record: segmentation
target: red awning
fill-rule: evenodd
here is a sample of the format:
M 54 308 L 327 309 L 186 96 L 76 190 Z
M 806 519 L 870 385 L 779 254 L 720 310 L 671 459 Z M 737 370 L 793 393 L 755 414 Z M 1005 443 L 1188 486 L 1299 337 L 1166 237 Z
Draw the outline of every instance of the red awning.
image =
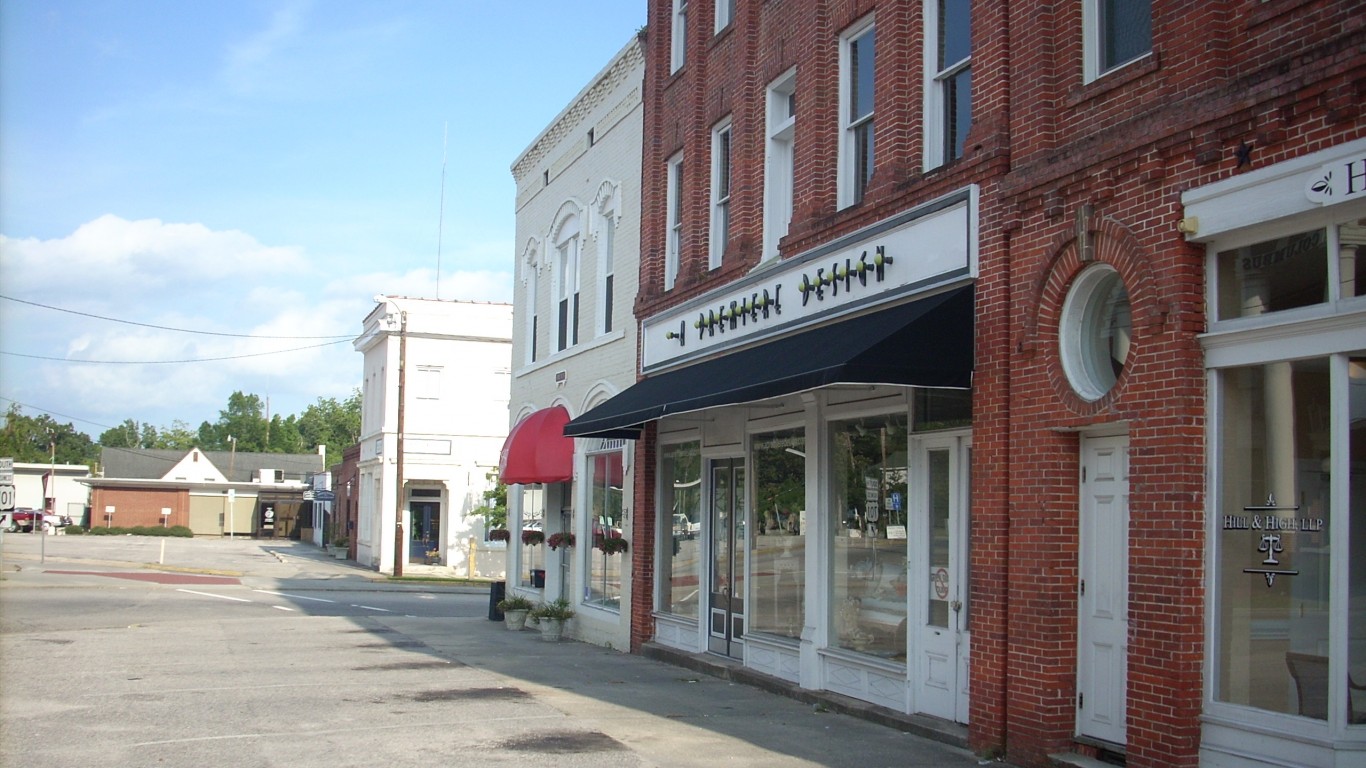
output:
M 530 484 L 563 482 L 572 480 L 574 439 L 564 436 L 563 429 L 570 419 L 567 411 L 560 405 L 533 412 L 513 427 L 502 449 L 499 468 L 500 480 L 506 484 Z

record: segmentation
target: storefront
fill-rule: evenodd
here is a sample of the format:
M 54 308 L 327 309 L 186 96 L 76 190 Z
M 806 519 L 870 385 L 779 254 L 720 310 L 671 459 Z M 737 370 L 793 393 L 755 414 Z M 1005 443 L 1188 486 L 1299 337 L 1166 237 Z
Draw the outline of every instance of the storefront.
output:
M 1205 765 L 1362 765 L 1366 758 L 1366 544 L 1366 264 L 1357 252 L 1366 242 L 1366 141 L 1357 141 L 1184 193 L 1187 238 L 1206 244 L 1208 331 L 1202 338 L 1209 380 L 1208 590 L 1206 690 L 1201 759 Z
M 638 502 L 633 525 L 653 533 L 652 552 L 636 554 L 634 568 L 650 577 L 652 633 L 642 638 L 683 651 L 733 657 L 749 668 L 811 688 L 834 691 L 904 712 L 923 712 L 966 723 L 970 624 L 968 548 L 977 190 L 969 187 L 856 232 L 650 317 L 642 323 L 641 366 L 645 379 L 568 423 L 564 434 L 608 440 L 641 439 L 645 456 L 636 470 L 654 503 Z

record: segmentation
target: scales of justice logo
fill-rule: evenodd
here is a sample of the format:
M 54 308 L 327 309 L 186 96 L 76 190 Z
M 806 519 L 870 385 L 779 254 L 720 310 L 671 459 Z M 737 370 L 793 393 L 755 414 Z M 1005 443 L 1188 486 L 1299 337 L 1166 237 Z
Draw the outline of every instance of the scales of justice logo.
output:
M 1246 530 L 1252 533 L 1257 553 L 1262 556 L 1260 567 L 1250 567 L 1242 569 L 1244 573 L 1262 575 L 1268 588 L 1273 586 L 1277 576 L 1296 576 L 1300 573 L 1297 569 L 1282 567 L 1281 560 L 1288 537 L 1301 532 L 1313 533 L 1323 531 L 1325 521 L 1321 518 L 1303 518 L 1294 516 L 1299 506 L 1278 506 L 1273 493 L 1268 495 L 1265 505 L 1243 506 L 1244 515 L 1225 515 L 1223 526 L 1224 530 Z

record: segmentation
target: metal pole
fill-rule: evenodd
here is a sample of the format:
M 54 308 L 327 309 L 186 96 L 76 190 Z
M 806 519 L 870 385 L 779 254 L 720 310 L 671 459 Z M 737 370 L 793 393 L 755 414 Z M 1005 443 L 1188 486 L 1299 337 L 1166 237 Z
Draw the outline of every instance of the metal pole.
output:
M 403 576 L 403 548 L 404 540 L 403 517 L 404 487 L 404 453 L 406 354 L 406 310 L 400 313 L 400 335 L 397 396 L 398 400 L 397 423 L 397 445 L 395 495 L 396 493 L 393 576 L 397 578 Z

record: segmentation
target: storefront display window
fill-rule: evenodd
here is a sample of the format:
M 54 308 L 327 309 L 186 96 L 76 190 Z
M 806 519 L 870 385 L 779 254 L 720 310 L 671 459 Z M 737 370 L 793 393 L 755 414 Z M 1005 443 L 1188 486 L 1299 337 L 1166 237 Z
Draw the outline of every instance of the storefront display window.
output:
M 658 508 L 670 514 L 671 524 L 662 523 L 664 550 L 658 560 L 661 610 L 681 617 L 698 618 L 703 540 L 700 535 L 702 517 L 700 444 L 695 441 L 679 444 L 666 445 L 662 448 L 658 471 L 660 482 Z
M 918 432 L 967 427 L 971 426 L 972 408 L 971 390 L 916 388 L 914 392 L 914 430 Z
M 797 639 L 804 623 L 804 598 L 807 512 L 805 503 L 806 481 L 806 445 L 804 431 L 795 429 L 757 435 L 753 437 L 751 453 L 754 473 L 753 534 L 751 538 L 749 611 L 751 630 Z
M 619 552 L 608 553 L 603 541 L 610 539 L 617 540 L 622 539 L 623 463 L 621 450 L 588 456 L 589 472 L 591 536 L 590 546 L 582 548 L 588 561 L 588 577 L 585 589 L 585 602 L 614 610 L 620 610 L 621 590 L 621 578 L 623 555 Z
M 1349 723 L 1366 727 L 1366 355 L 1354 355 L 1348 360 L 1348 463 L 1351 475 L 1348 490 L 1350 527 L 1351 531 L 1348 590 L 1348 679 Z
M 523 486 L 521 493 L 521 531 L 524 535 L 519 539 L 520 567 L 519 582 L 522 587 L 543 588 L 545 577 L 545 547 L 543 543 L 529 543 L 528 532 L 544 535 L 545 502 L 545 493 L 543 488 L 538 486 Z
M 1228 369 L 1220 372 L 1219 461 L 1220 504 L 1215 528 L 1220 555 L 1217 627 L 1220 645 L 1216 696 L 1221 701 L 1322 720 L 1328 717 L 1328 672 L 1330 661 L 1329 607 L 1332 558 L 1331 392 L 1330 359 L 1319 358 Z
M 831 600 L 833 615 L 832 646 L 904 662 L 906 654 L 907 598 L 907 509 L 908 453 L 907 416 L 902 413 L 830 423 L 830 477 L 833 496 L 831 522 L 833 573 Z
M 1327 242 L 1325 229 L 1317 229 L 1223 251 L 1218 254 L 1219 320 L 1257 316 L 1272 312 L 1322 303 L 1327 299 Z

